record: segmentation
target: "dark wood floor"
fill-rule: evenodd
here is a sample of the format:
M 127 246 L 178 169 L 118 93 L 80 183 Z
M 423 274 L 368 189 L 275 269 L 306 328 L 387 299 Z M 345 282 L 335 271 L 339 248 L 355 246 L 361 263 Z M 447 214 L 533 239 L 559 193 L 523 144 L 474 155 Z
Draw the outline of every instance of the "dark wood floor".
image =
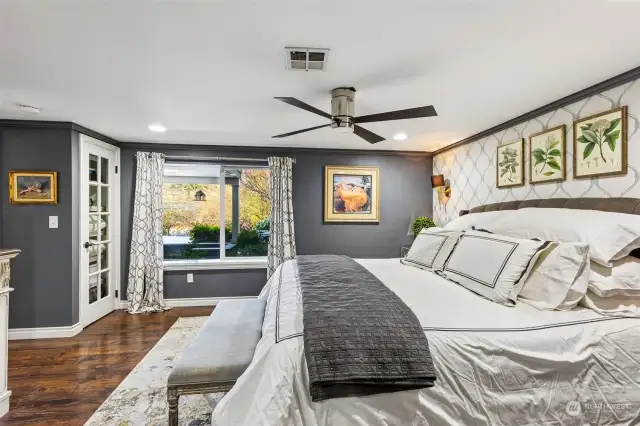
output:
M 83 425 L 93 413 L 174 323 L 180 317 L 210 315 L 212 307 L 194 308 L 177 308 L 158 314 L 132 316 L 123 311 L 114 312 L 86 328 L 76 337 L 65 339 L 46 339 L 9 342 L 9 388 L 12 392 L 10 412 L 0 420 L 0 426 L 11 425 Z

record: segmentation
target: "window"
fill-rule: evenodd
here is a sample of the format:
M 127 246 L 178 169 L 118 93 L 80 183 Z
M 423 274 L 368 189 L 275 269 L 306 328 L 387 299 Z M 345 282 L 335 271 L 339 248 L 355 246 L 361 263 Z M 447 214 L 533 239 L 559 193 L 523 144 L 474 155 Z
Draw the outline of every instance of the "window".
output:
M 259 260 L 266 257 L 269 238 L 270 213 L 269 190 L 269 168 L 193 163 L 175 163 L 167 162 L 165 166 L 165 180 L 163 190 L 164 211 L 163 226 L 164 260 L 166 265 L 174 265 L 186 262 L 213 265 L 219 263 L 246 260 Z

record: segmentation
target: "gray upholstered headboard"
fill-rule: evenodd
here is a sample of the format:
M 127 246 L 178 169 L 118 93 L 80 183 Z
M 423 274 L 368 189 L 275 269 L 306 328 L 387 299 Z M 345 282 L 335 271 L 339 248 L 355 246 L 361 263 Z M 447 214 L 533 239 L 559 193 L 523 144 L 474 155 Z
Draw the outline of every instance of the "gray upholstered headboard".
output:
M 460 216 L 471 213 L 502 210 L 514 210 L 524 208 L 538 207 L 543 208 L 563 208 L 576 209 L 595 210 L 640 215 L 640 199 L 632 198 L 576 198 L 572 199 L 566 198 L 555 198 L 553 199 L 537 199 L 518 201 L 509 201 L 484 205 L 465 210 L 460 210 Z
M 556 198 L 554 199 L 538 199 L 518 201 L 509 201 L 484 205 L 465 210 L 460 210 L 460 216 L 472 213 L 503 210 L 514 210 L 524 208 L 536 207 L 545 208 L 561 208 L 576 209 L 595 210 L 640 215 L 640 199 L 632 198 L 577 198 L 573 199 L 563 198 Z M 630 255 L 640 258 L 640 249 L 636 249 Z

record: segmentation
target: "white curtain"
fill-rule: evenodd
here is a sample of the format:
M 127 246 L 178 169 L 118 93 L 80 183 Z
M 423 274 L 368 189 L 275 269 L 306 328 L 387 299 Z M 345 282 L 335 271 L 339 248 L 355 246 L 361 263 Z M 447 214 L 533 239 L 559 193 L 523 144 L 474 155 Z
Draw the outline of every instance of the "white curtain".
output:
M 128 310 L 131 314 L 162 311 L 167 309 L 163 296 L 163 251 L 162 228 L 163 204 L 162 196 L 164 164 L 164 155 L 157 153 L 137 152 L 136 184 L 134 204 L 129 271 L 127 292 Z
M 268 157 L 270 172 L 271 214 L 270 233 L 268 251 L 268 278 L 272 275 L 280 264 L 287 260 L 295 258 L 296 254 L 293 211 L 292 202 L 292 159 L 281 157 Z

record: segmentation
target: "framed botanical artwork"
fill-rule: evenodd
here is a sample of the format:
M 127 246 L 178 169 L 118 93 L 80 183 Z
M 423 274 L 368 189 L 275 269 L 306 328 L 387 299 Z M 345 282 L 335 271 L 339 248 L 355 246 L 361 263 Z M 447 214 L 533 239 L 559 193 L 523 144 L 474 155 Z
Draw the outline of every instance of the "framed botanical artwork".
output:
M 41 171 L 9 171 L 9 188 L 10 202 L 14 204 L 57 204 L 57 172 Z
M 619 108 L 574 121 L 573 126 L 574 168 L 573 172 L 574 178 L 586 178 L 598 176 L 625 175 L 627 171 L 627 106 Z
M 524 138 L 520 140 L 506 144 L 501 145 L 497 147 L 496 184 L 498 188 L 504 188 L 520 186 L 524 185 Z
M 324 222 L 375 223 L 379 222 L 379 195 L 380 191 L 379 184 L 380 171 L 378 167 L 340 166 L 325 166 L 324 201 Z
M 529 136 L 529 147 L 530 183 L 534 184 L 538 183 L 557 182 L 565 180 L 566 176 L 566 125 L 561 125 Z

